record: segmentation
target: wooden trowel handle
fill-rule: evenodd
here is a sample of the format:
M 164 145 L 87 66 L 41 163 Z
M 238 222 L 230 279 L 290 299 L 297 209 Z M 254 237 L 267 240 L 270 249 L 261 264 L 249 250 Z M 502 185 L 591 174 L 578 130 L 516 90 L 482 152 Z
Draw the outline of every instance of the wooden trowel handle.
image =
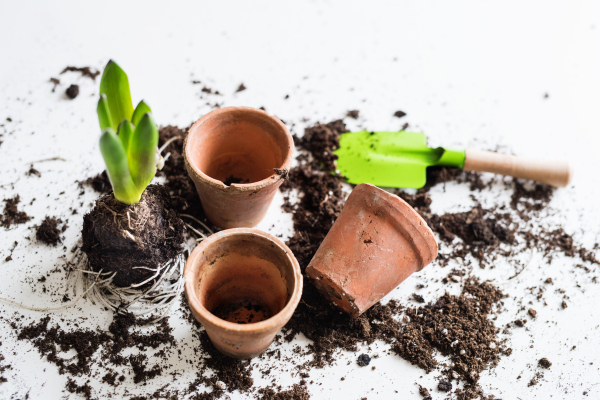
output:
M 470 171 L 489 172 L 511 176 L 518 178 L 534 180 L 550 185 L 558 187 L 564 187 L 568 185 L 572 176 L 572 170 L 568 162 L 564 161 L 546 160 L 534 159 L 500 154 L 493 152 L 470 149 L 467 148 L 464 166 L 463 170 Z

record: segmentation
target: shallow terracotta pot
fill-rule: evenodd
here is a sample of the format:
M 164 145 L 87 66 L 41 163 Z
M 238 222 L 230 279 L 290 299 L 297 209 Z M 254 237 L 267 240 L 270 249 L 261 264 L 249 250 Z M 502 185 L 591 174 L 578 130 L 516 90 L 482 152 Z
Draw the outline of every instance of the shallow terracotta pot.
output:
M 210 112 L 198 120 L 190 129 L 184 145 L 184 155 L 187 171 L 194 182 L 207 217 L 217 226 L 222 228 L 251 227 L 259 223 L 265 215 L 274 195 L 284 178 L 273 169 L 286 170 L 290 168 L 294 145 L 289 131 L 281 121 L 261 110 L 247 107 L 227 107 Z
M 341 213 L 306 269 L 306 273 L 322 294 L 350 315 L 356 317 L 376 303 L 413 273 L 419 271 L 437 257 L 437 243 L 431 230 L 417 212 L 400 198 L 370 184 L 361 184 L 356 186 L 348 198 Z
M 258 355 L 268 348 L 278 330 L 289 321 L 300 300 L 303 282 L 298 262 L 288 247 L 278 239 L 262 231 L 249 228 L 236 228 L 215 233 L 196 247 L 189 257 L 184 271 L 186 296 L 193 315 L 205 328 L 213 344 L 219 351 L 228 356 L 241 359 L 248 359 Z

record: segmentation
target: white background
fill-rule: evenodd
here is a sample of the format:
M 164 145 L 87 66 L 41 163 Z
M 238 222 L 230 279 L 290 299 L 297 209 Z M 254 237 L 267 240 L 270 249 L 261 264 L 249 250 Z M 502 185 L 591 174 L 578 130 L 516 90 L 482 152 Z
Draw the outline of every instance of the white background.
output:
M 348 120 L 350 129 L 396 130 L 405 122 L 429 135 L 431 145 L 500 149 L 514 154 L 569 159 L 576 171 L 572 185 L 555 193 L 545 224 L 559 224 L 588 248 L 599 240 L 598 136 L 600 132 L 600 3 L 592 1 L 462 1 L 381 1 L 126 2 L 118 1 L 84 2 L 1 1 L 0 8 L 0 103 L 0 199 L 21 193 L 21 208 L 34 217 L 31 222 L 0 233 L 0 260 L 4 260 L 16 239 L 19 243 L 9 263 L 0 262 L 0 295 L 36 306 L 60 303 L 61 295 L 43 294 L 37 279 L 60 264 L 64 251 L 26 239 L 47 214 L 69 220 L 64 243 L 68 248 L 78 240 L 82 215 L 96 195 L 89 190 L 81 198 L 76 183 L 104 169 L 97 144 L 99 134 L 95 112 L 99 83 L 72 73 L 58 75 L 66 65 L 101 67 L 112 57 L 129 75 L 134 104 L 142 98 L 150 104 L 159 123 L 186 126 L 210 110 L 205 102 L 264 107 L 301 133 L 306 125 L 342 117 L 348 109 L 360 109 L 359 121 Z M 513 355 L 503 358 L 497 368 L 481 375 L 484 391 L 505 399 L 558 398 L 600 398 L 600 286 L 590 282 L 599 269 L 588 275 L 573 267 L 581 260 L 556 256 L 550 264 L 539 255 L 523 277 L 501 286 L 510 296 L 496 326 L 526 316 L 519 306 L 532 300 L 539 317 L 508 336 Z M 355 366 L 355 353 L 340 353 L 338 365 L 311 372 L 310 393 L 314 399 L 420 398 L 415 382 L 434 389 L 438 373 L 427 374 L 398 357 L 381 353 L 386 346 L 379 344 L 363 352 L 381 352 L 374 371 Z M 63 390 L 67 378 L 26 342 L 18 342 L 7 320 L 23 314 L 27 323 L 43 316 L 1 304 L 0 350 L 12 367 L 5 374 L 9 382 L 0 385 L 0 398 L 77 398 Z M 117 397 L 151 393 L 165 384 L 183 388 L 192 380 L 199 361 L 190 348 L 198 346 L 178 313 L 174 313 L 175 336 L 192 365 L 172 359 L 177 380 L 167 374 L 137 388 L 130 378 L 116 390 Z M 390 295 L 406 303 L 418 282 L 428 285 L 420 293 L 429 301 L 449 290 L 458 294 L 460 286 L 434 283 L 449 272 L 435 263 L 410 278 Z M 67 312 L 57 313 L 52 319 L 66 328 L 72 321 L 91 328 L 108 326 L 112 315 L 85 301 Z M 450 184 L 433 189 L 433 212 L 466 211 L 473 205 L 466 186 Z M 292 218 L 279 209 L 282 199 L 278 196 L 260 229 L 289 236 Z M 499 260 L 494 269 L 473 271 L 484 279 L 504 280 L 529 259 L 529 253 L 512 260 Z M 301 379 L 291 376 L 292 363 L 254 360 L 257 365 L 276 365 L 278 382 L 287 387 Z M 498 185 L 480 195 L 486 205 L 508 203 L 511 192 Z M 527 387 L 540 357 L 547 357 L 554 363 L 537 386 Z M 546 307 L 525 289 L 541 284 L 549 276 L 556 284 L 545 291 Z M 35 164 L 43 178 L 25 176 L 31 161 L 55 156 L 68 160 Z M 65 282 L 59 272 L 49 277 L 46 286 L 63 294 Z M 225 95 L 204 96 L 192 80 L 198 80 Z M 80 96 L 71 102 L 62 93 L 73 82 L 80 86 Z M 94 396 L 116 396 L 115 389 L 94 383 Z M 569 309 L 561 311 L 559 287 L 569 296 Z M 267 385 L 255 367 L 255 385 Z M 62 79 L 54 94 L 49 77 Z M 391 116 L 397 109 L 409 114 L 401 120 Z M 234 95 L 241 82 L 249 89 Z M 79 215 L 71 216 L 69 207 L 79 208 Z M 433 398 L 444 398 L 442 393 L 432 390 Z M 299 337 L 294 343 L 306 345 L 306 339 Z M 247 398 L 233 392 L 231 398 Z

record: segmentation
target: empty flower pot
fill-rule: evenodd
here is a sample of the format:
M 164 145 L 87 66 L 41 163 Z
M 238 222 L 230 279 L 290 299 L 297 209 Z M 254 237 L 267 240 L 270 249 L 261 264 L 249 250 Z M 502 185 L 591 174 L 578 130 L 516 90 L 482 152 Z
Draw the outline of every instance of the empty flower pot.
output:
M 194 182 L 207 217 L 217 226 L 224 229 L 238 227 L 252 227 L 259 223 L 266 213 L 276 191 L 283 181 L 282 171 L 289 170 L 291 164 L 294 145 L 289 131 L 281 121 L 261 110 L 247 107 L 227 107 L 210 112 L 198 120 L 190 129 L 184 145 L 184 155 L 187 171 Z M 274 169 L 281 170 L 278 174 Z
M 298 262 L 288 247 L 278 239 L 264 232 L 249 228 L 235 228 L 216 233 L 198 245 L 189 257 L 184 271 L 186 296 L 193 315 L 205 328 L 213 344 L 219 351 L 228 356 L 241 359 L 248 359 L 258 355 L 268 348 L 278 330 L 288 322 L 297 306 L 301 297 L 303 282 Z
M 370 184 L 361 184 L 356 186 L 348 198 L 342 211 L 305 271 L 308 276 L 323 295 L 347 313 L 355 317 L 361 314 L 381 299 L 413 273 L 419 271 L 437 257 L 437 243 L 432 232 L 420 215 L 402 199 Z

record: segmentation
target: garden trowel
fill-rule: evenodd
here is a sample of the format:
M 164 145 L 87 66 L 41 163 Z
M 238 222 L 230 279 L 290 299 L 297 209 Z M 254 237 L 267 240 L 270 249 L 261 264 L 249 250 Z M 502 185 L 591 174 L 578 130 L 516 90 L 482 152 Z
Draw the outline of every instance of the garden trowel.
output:
M 557 187 L 565 187 L 570 181 L 572 172 L 568 162 L 526 158 L 472 149 L 460 150 L 441 147 L 429 148 L 425 134 L 405 131 L 393 132 L 377 132 L 362 131 L 341 134 L 340 148 L 334 152 L 338 156 L 337 165 L 340 173 L 352 184 L 369 183 L 378 186 L 404 188 L 422 188 L 426 182 L 426 168 L 430 166 L 449 166 L 471 171 L 489 172 L 521 178 L 533 180 Z

